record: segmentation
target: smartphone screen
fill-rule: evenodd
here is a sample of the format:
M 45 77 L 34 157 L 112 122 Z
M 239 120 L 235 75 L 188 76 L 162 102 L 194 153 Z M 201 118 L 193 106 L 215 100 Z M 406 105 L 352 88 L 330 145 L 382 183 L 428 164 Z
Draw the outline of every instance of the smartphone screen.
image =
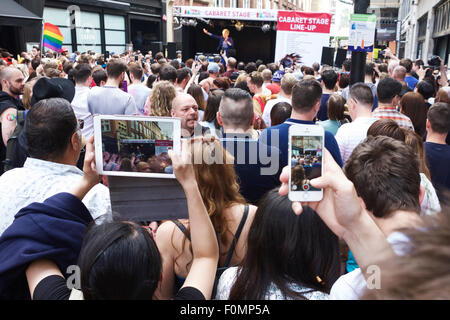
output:
M 322 172 L 323 135 L 318 136 L 292 135 L 291 138 L 291 155 L 290 153 L 291 168 L 290 191 L 293 192 L 307 192 L 322 191 L 318 189 L 311 186 L 310 180 L 320 177 Z

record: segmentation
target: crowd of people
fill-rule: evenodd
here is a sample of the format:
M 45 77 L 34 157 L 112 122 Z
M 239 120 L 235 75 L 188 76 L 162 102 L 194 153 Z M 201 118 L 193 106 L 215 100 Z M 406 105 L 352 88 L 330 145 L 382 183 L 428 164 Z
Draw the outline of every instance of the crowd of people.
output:
M 340 69 L 316 63 L 309 67 L 284 59 L 280 63 L 242 62 L 224 52 L 211 61 L 206 57 L 168 59 L 163 53 L 128 52 L 109 55 L 86 52 L 42 52 L 35 46 L 31 52 L 22 52 L 18 61 L 5 49 L 0 49 L 0 268 L 0 298 L 5 299 L 188 299 L 192 300 L 335 299 L 450 299 L 449 262 L 450 194 L 450 85 L 445 64 L 427 68 L 421 60 L 399 59 L 387 49 L 385 61 L 366 62 L 364 82 L 350 84 L 351 60 L 347 59 Z M 147 222 L 129 221 L 113 214 L 107 178 L 98 176 L 95 159 L 93 118 L 95 114 L 171 117 L 181 119 L 181 154 L 171 150 L 160 159 L 147 159 L 134 154 L 130 163 L 123 164 L 118 155 L 104 152 L 104 170 L 151 172 L 155 164 L 174 173 L 186 195 L 189 218 Z M 321 155 L 289 156 L 289 128 L 296 125 L 309 126 L 321 125 L 325 130 L 324 149 Z M 305 180 L 305 167 L 322 168 L 322 175 L 315 173 L 307 183 L 314 188 L 325 190 L 322 201 L 306 203 L 291 202 L 288 198 L 290 167 L 300 168 L 293 178 Z M 80 269 L 80 286 L 68 287 L 73 265 Z M 372 284 L 373 265 L 380 269 L 379 287 Z

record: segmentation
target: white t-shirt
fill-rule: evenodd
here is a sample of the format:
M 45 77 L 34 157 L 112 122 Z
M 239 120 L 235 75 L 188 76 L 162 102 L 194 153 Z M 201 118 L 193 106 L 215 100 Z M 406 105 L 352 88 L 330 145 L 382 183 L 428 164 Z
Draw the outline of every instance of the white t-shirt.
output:
M 89 111 L 92 115 L 96 114 L 117 115 L 129 115 L 138 114 L 139 112 L 136 107 L 135 99 L 129 93 L 125 92 L 120 89 L 116 87 L 106 86 L 101 87 L 93 87 L 90 91 L 88 95 L 88 107 Z
M 267 127 L 270 127 L 271 125 L 271 116 L 270 118 L 271 111 L 273 107 L 276 103 L 282 102 L 286 102 L 290 104 L 291 104 L 291 99 L 287 98 L 284 97 L 279 95 L 276 99 L 272 99 L 268 101 L 267 102 L 264 109 L 262 117 Z
M 90 91 L 90 87 L 80 86 L 75 86 L 75 94 L 73 99 L 71 103 L 72 107 L 77 118 L 84 121 L 84 125 L 81 131 L 84 137 L 88 138 L 92 136 L 94 132 L 93 125 L 93 118 L 88 108 L 88 95 Z
M 426 176 L 424 173 L 420 173 L 421 181 L 420 185 L 425 189 L 425 194 L 421 204 L 421 211 L 422 215 L 430 215 L 435 214 L 440 212 L 441 210 L 440 202 L 437 196 L 436 191 L 434 187 L 430 181 Z
M 231 289 L 236 281 L 237 275 L 238 267 L 230 267 L 224 271 L 219 280 L 217 289 L 216 300 L 228 300 Z M 318 291 L 311 291 L 311 289 L 292 283 L 290 286 L 291 289 L 302 294 L 306 299 L 311 300 L 329 300 L 329 295 L 325 293 Z M 291 300 L 282 293 L 280 289 L 277 288 L 275 284 L 272 283 L 270 287 L 265 296 L 265 300 Z
M 360 268 L 358 268 L 348 273 L 338 278 L 338 279 L 333 285 L 330 292 L 330 300 L 357 300 L 364 295 L 367 285 L 366 281 L 362 273 Z M 409 245 L 409 239 L 403 233 L 397 232 L 392 232 L 387 238 L 388 243 L 390 244 L 394 252 L 398 255 L 402 255 L 407 252 Z
M 147 85 L 141 84 L 132 84 L 128 86 L 128 93 L 132 95 L 134 98 L 138 111 L 142 114 L 144 114 L 144 107 L 146 102 L 148 98 L 151 93 L 151 89 L 146 86 Z
M 335 136 L 335 138 L 339 146 L 343 163 L 345 164 L 346 162 L 357 145 L 363 141 L 367 136 L 367 130 L 374 122 L 378 120 L 377 118 L 358 117 L 353 122 L 344 124 L 339 128 Z

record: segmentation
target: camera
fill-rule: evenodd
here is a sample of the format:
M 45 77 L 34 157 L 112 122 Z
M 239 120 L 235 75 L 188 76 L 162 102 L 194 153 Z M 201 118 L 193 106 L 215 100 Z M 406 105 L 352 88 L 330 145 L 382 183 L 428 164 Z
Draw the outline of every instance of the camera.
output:
M 441 65 L 441 60 L 440 62 L 439 56 L 435 55 L 433 55 L 428 59 L 428 63 L 430 67 L 437 68 Z

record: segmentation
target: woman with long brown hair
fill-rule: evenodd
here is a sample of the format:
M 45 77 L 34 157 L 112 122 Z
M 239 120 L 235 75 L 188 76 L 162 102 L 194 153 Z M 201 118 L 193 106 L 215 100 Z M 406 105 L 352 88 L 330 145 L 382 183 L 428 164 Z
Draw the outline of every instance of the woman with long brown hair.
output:
M 191 95 L 195 100 L 197 102 L 198 108 L 199 117 L 199 121 L 203 121 L 205 112 L 206 106 L 206 102 L 205 97 L 203 93 L 203 89 L 198 85 L 194 84 L 192 84 L 187 91 L 187 93 Z
M 427 113 L 427 109 L 426 104 L 422 96 L 418 93 L 412 92 L 407 92 L 401 99 L 399 103 L 400 108 L 400 112 L 404 114 L 410 118 L 412 122 L 414 127 L 414 131 L 422 137 L 424 136 L 426 129 L 425 127 L 426 123 Z
M 205 111 L 206 107 L 206 102 L 205 98 L 203 94 L 202 88 L 198 85 L 194 84 L 192 84 L 189 88 L 187 92 L 189 94 L 195 99 L 198 105 L 199 109 L 200 110 Z
M 296 215 L 292 209 L 292 203 L 287 196 L 280 196 L 277 188 L 268 192 L 261 200 L 254 220 L 249 229 L 246 254 L 240 266 L 228 268 L 222 275 L 219 282 L 216 296 L 217 300 L 262 300 L 297 299 L 320 300 L 329 299 L 328 294 L 332 286 L 340 275 L 339 248 L 339 240 L 311 208 L 305 207 L 301 215 Z
M 198 185 L 204 203 L 212 222 L 217 236 L 220 255 L 218 268 L 222 268 L 239 264 L 245 255 L 248 231 L 253 221 L 257 207 L 247 204 L 239 192 L 239 186 L 234 168 L 232 156 L 223 148 L 219 140 L 213 138 L 208 141 L 195 139 L 190 141 L 196 181 L 191 182 Z M 182 284 L 190 269 L 192 258 L 192 252 L 190 246 L 189 220 L 170 220 L 161 224 L 156 233 L 156 242 L 163 258 L 163 272 L 162 279 L 156 293 L 156 297 L 160 299 L 169 299 L 173 297 L 177 290 Z

